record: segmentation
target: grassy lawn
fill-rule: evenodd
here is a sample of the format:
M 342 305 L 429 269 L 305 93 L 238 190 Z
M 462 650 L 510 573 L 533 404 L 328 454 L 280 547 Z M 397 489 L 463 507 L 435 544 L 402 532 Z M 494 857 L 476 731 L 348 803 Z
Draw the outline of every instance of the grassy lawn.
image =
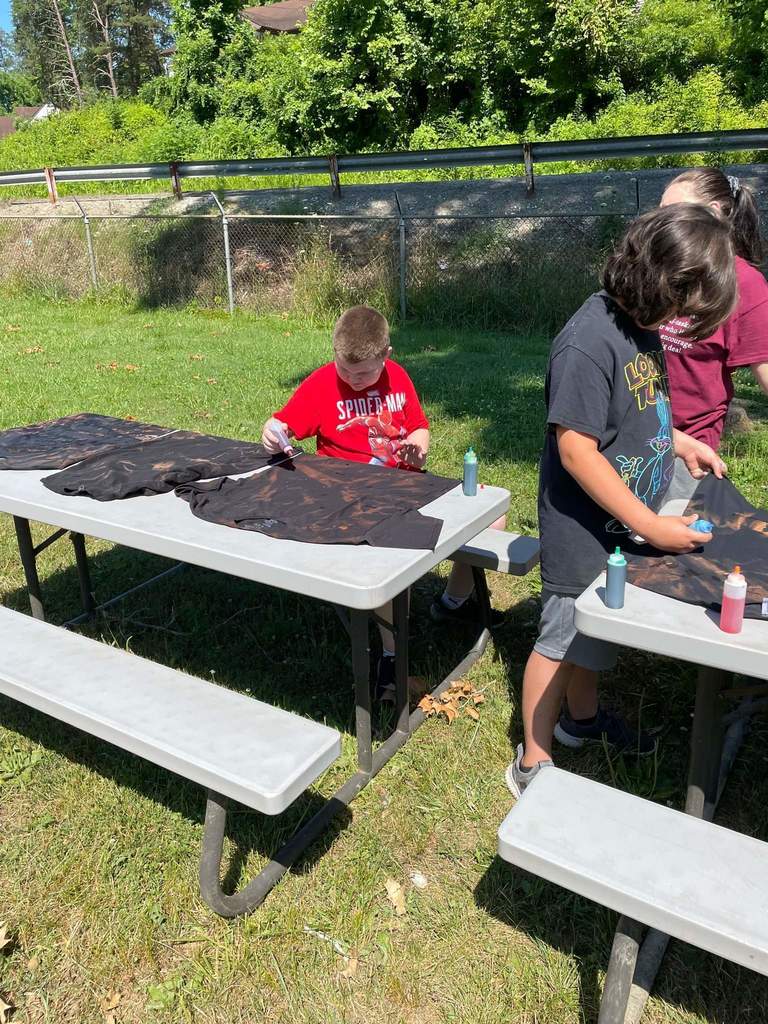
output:
M 228 923 L 210 913 L 196 893 L 204 800 L 202 789 L 6 699 L 0 701 L 0 914 L 16 938 L 0 957 L 0 994 L 17 1007 L 12 1021 L 84 1024 L 163 1022 L 334 1024 L 570 1024 L 594 1020 L 616 916 L 545 882 L 514 873 L 495 857 L 496 829 L 512 803 L 502 773 L 520 736 L 520 681 L 537 624 L 539 580 L 535 573 L 524 579 L 491 578 L 495 606 L 508 610 L 508 621 L 469 678 L 487 696 L 479 721 L 428 722 L 251 918 Z M 2 428 L 86 409 L 236 437 L 257 438 L 262 421 L 329 352 L 329 332 L 281 318 L 269 320 L 189 312 L 134 313 L 94 305 L 60 306 L 7 302 L 0 321 Z M 315 789 L 276 821 L 242 809 L 230 818 L 229 882 L 245 882 L 351 768 L 353 699 L 347 644 L 333 612 L 323 605 L 194 568 L 120 605 L 88 630 L 106 641 L 329 723 L 345 733 L 344 756 Z M 433 423 L 432 469 L 458 476 L 465 446 L 475 444 L 483 480 L 511 489 L 510 529 L 536 532 L 536 470 L 543 420 L 542 382 L 549 339 L 404 327 L 394 337 L 395 353 L 413 376 Z M 682 804 L 693 693 L 692 670 L 669 661 L 627 652 L 605 687 L 607 700 L 662 733 L 656 763 L 608 762 L 602 753 L 560 756 L 562 766 L 676 806 Z M 763 1022 L 768 1018 L 768 983 L 753 973 L 673 942 L 647 1012 L 647 1021 L 668 1024 Z M 758 718 L 731 779 L 717 820 L 768 840 L 767 723 Z M 765 503 L 768 459 L 768 406 L 746 380 L 739 388 L 758 427 L 727 446 L 734 481 L 754 502 Z M 442 584 L 436 573 L 415 587 L 412 614 L 414 672 L 437 682 L 465 640 L 430 624 L 426 606 Z M 93 586 L 102 599 L 161 569 L 163 560 L 91 540 Z M 39 560 L 51 619 L 63 622 L 79 595 L 71 545 L 50 547 Z M 0 518 L 2 602 L 28 610 L 10 517 Z M 406 888 L 406 914 L 397 916 L 384 888 L 390 878 Z M 413 871 L 426 876 L 425 889 L 411 884 Z

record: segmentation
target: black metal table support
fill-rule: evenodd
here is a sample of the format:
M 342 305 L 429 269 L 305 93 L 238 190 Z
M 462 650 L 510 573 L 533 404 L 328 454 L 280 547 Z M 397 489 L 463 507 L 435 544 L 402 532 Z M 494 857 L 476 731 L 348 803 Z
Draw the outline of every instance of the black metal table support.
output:
M 395 726 L 389 737 L 373 751 L 371 732 L 371 693 L 368 613 L 353 610 L 339 614 L 342 622 L 349 627 L 352 644 L 352 658 L 356 697 L 356 730 L 358 769 L 325 803 L 318 812 L 289 839 L 257 876 L 242 889 L 232 894 L 225 894 L 221 887 L 221 863 L 226 822 L 227 799 L 209 790 L 200 864 L 200 893 L 207 905 L 223 917 L 231 918 L 254 911 L 298 858 L 321 834 L 337 814 L 355 798 L 408 740 L 426 718 L 420 708 L 409 713 L 408 694 L 408 592 L 404 591 L 393 600 L 393 630 L 396 640 L 396 685 Z M 485 651 L 489 638 L 490 606 L 483 570 L 472 570 L 476 573 L 475 585 L 483 619 L 477 636 L 467 655 L 431 693 L 438 695 L 464 674 Z
M 721 693 L 729 685 L 730 673 L 711 668 L 699 667 L 694 714 L 691 736 L 688 780 L 685 813 L 711 821 L 744 732 L 746 720 L 743 716 L 730 726 L 724 744 Z M 599 1013 L 598 1024 L 638 1024 L 643 1012 L 669 942 L 669 936 L 653 928 L 646 929 L 643 925 L 622 915 L 619 920 L 614 940 Z

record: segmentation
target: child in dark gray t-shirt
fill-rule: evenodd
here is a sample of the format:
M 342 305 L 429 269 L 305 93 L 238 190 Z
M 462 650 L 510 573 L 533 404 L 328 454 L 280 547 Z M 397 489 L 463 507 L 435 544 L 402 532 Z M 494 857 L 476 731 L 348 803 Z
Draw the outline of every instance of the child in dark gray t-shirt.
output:
M 613 667 L 616 653 L 612 645 L 579 635 L 574 626 L 574 600 L 603 570 L 608 554 L 618 545 L 629 551 L 636 533 L 662 551 L 690 551 L 712 538 L 689 528 L 696 517 L 662 517 L 657 514 L 678 456 L 694 476 L 722 475 L 726 467 L 711 448 L 673 428 L 658 326 L 678 315 L 692 318 L 691 340 L 707 337 L 732 312 L 736 299 L 734 257 L 727 226 L 704 206 L 677 204 L 643 215 L 630 226 L 604 269 L 603 290 L 589 298 L 553 341 L 546 380 L 547 430 L 540 466 L 539 499 L 542 585 L 542 614 L 537 642 L 527 664 L 523 684 L 524 741 L 506 772 L 508 786 L 517 797 L 540 768 L 551 764 L 552 735 L 569 747 L 580 747 L 592 740 L 651 754 L 656 747 L 649 736 L 632 732 L 623 720 L 598 706 L 598 672 Z

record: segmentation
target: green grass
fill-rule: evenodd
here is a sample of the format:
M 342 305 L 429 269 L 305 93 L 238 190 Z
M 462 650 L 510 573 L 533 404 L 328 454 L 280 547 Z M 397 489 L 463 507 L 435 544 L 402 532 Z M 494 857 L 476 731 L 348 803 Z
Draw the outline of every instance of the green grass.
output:
M 8 700 L 0 700 L 0 919 L 7 921 L 17 940 L 0 962 L 0 992 L 18 1007 L 14 1021 L 103 1024 L 102 999 L 119 992 L 115 1021 L 326 1024 L 570 1024 L 594 1020 L 615 921 L 611 913 L 539 880 L 512 871 L 495 857 L 495 831 L 511 804 L 502 772 L 520 735 L 520 680 L 536 630 L 538 578 L 492 577 L 494 604 L 509 611 L 509 620 L 469 678 L 488 695 L 479 721 L 428 722 L 251 918 L 228 923 L 214 916 L 198 899 L 196 878 L 204 805 L 201 789 Z M 257 438 L 260 424 L 306 373 L 328 356 L 329 332 L 282 317 L 262 319 L 187 311 L 131 313 L 120 307 L 7 302 L 0 321 L 2 428 L 85 409 L 240 437 Z M 288 833 L 351 768 L 353 703 L 347 642 L 331 610 L 320 604 L 194 568 L 177 579 L 135 596 L 89 630 L 104 640 L 330 723 L 345 733 L 344 756 L 312 792 L 276 821 L 242 809 L 231 818 L 228 871 L 232 883 L 251 878 Z M 482 480 L 510 487 L 510 529 L 535 531 L 536 466 L 542 430 L 542 384 L 547 338 L 405 327 L 394 335 L 395 353 L 415 379 L 433 423 L 432 469 L 456 475 L 467 443 L 479 450 Z M 608 763 L 600 753 L 559 758 L 564 767 L 681 806 L 694 682 L 690 668 L 629 652 L 605 687 L 609 700 L 663 733 L 657 764 Z M 768 1018 L 768 985 L 755 974 L 674 943 L 645 1018 L 654 1024 L 756 1023 Z M 766 722 L 757 721 L 727 790 L 718 820 L 767 839 Z M 415 587 L 412 618 L 414 671 L 436 682 L 465 641 L 430 624 L 425 609 L 442 582 L 435 573 Z M 765 502 L 768 407 L 752 385 L 739 385 L 759 428 L 729 445 L 733 479 L 753 501 Z M 162 560 L 91 540 L 93 584 L 100 599 L 163 567 Z M 50 618 L 62 622 L 78 594 L 71 548 L 59 542 L 40 557 Z M 28 609 L 9 517 L 1 517 L 0 554 L 3 604 Z M 407 913 L 397 918 L 385 895 L 388 877 L 407 886 Z M 359 960 L 356 975 L 344 977 L 345 959 L 307 928 L 337 940 Z M 424 891 L 410 885 L 412 870 L 429 879 Z

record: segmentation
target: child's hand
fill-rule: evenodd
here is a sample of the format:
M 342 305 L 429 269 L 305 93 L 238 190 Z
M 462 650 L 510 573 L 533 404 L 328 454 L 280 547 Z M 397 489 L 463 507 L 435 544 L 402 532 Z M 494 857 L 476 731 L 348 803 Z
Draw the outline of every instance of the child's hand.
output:
M 284 438 L 288 438 L 288 425 L 274 418 L 270 418 L 264 425 L 262 433 L 261 442 L 269 454 L 279 454 L 283 452 L 285 447 L 285 442 L 275 431 L 282 431 Z
M 418 469 L 422 469 L 426 462 L 427 455 L 421 446 L 412 442 L 404 442 L 399 446 L 397 454 L 401 461 L 408 465 Z
M 673 516 L 657 516 L 651 527 L 646 527 L 643 531 L 644 538 L 655 547 L 661 550 L 676 553 L 686 553 L 694 550 L 712 540 L 712 534 L 703 534 L 690 529 L 690 525 L 697 520 L 698 515 L 690 515 L 681 517 Z

